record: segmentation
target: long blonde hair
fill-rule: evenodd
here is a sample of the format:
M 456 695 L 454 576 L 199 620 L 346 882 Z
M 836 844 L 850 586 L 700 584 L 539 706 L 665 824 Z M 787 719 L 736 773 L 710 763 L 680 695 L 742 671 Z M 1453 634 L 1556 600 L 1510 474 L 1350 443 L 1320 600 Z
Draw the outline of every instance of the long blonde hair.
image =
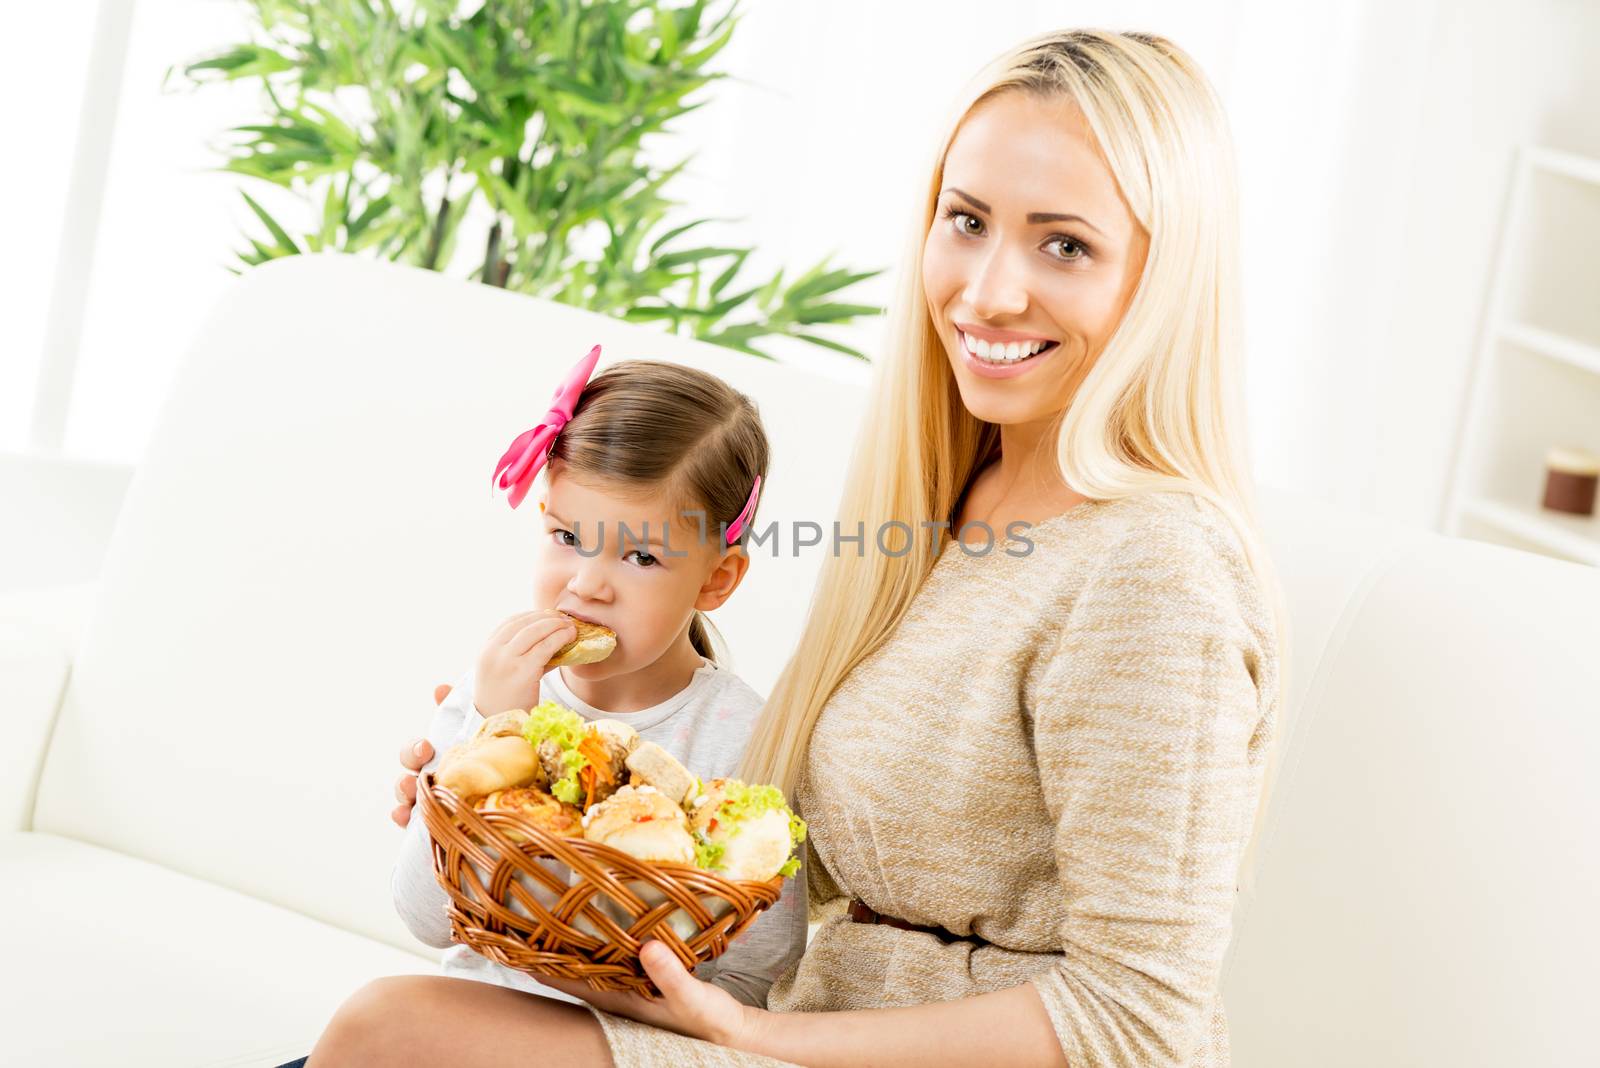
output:
M 1214 504 L 1235 527 L 1275 622 L 1279 669 L 1275 695 L 1281 735 L 1285 701 L 1283 594 L 1258 532 L 1244 421 L 1236 192 L 1231 143 L 1221 105 L 1196 63 L 1170 42 L 1154 35 L 1072 30 L 1035 37 L 991 62 L 976 76 L 947 125 L 911 234 L 891 312 L 886 353 L 878 365 L 841 503 L 841 526 L 877 529 L 890 520 L 919 524 L 950 519 L 961 494 L 997 441 L 998 427 L 971 416 L 964 406 L 922 293 L 922 247 L 941 190 L 945 157 L 962 121 L 978 105 L 1008 91 L 1073 102 L 1084 115 L 1134 217 L 1151 238 L 1143 275 L 1126 313 L 1059 422 L 1056 447 L 1060 471 L 1070 488 L 1091 499 L 1109 500 L 1157 491 L 1187 491 Z M 777 681 L 745 756 L 744 777 L 793 789 L 800 779 L 811 732 L 825 704 L 846 676 L 891 635 L 943 547 L 927 538 L 909 538 L 908 552 L 832 555 L 824 564 L 799 646 Z M 1255 845 L 1277 760 L 1272 754 L 1241 876 L 1250 883 Z

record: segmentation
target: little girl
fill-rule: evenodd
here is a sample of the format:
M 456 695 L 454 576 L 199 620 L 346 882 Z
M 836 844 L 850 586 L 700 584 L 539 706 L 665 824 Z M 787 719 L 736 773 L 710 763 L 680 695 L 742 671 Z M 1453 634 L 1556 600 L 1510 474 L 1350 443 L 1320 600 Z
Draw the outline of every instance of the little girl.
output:
M 431 769 L 445 750 L 470 738 L 482 718 L 551 698 L 588 719 L 619 719 L 662 746 L 703 779 L 733 776 L 764 699 L 716 660 L 706 613 L 728 600 L 749 567 L 744 545 L 768 461 L 768 444 L 753 402 L 712 375 L 671 363 L 622 361 L 588 382 L 600 353 L 597 345 L 562 385 L 544 422 L 516 440 L 494 473 L 513 508 L 523 500 L 541 466 L 547 469 L 531 600 L 536 609 L 509 617 L 491 634 L 476 663 L 447 694 L 407 769 Z M 392 883 L 396 908 L 413 934 L 426 944 L 445 948 L 443 974 L 484 981 L 567 1001 L 577 1000 L 451 941 L 445 892 L 434 877 L 429 836 L 420 815 L 401 808 L 395 819 L 408 827 Z M 768 988 L 804 950 L 807 928 L 803 874 L 785 880 L 782 897 L 717 959 L 695 972 L 747 1004 L 764 1007 Z M 543 670 L 576 631 L 560 612 L 609 627 L 617 634 L 615 650 L 602 662 Z M 398 789 L 402 802 L 414 800 L 414 779 L 406 776 Z

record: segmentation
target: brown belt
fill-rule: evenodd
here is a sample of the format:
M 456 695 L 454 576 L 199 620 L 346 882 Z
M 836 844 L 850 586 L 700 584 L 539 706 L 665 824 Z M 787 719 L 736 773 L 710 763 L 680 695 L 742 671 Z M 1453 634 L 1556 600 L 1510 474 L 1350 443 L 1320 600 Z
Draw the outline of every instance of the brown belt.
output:
M 877 913 L 858 899 L 852 899 L 848 908 L 848 917 L 856 923 L 887 925 L 899 929 L 933 934 L 947 944 L 959 941 L 977 941 L 956 935 L 942 927 L 912 924 L 906 921 Z

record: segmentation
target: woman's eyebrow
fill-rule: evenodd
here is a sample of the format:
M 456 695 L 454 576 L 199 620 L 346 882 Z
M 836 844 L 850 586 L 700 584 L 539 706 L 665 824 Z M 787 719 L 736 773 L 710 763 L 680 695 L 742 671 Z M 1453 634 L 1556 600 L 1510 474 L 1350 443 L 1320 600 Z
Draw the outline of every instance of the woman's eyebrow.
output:
M 1104 236 L 1104 232 L 1083 217 L 1075 214 L 1034 212 L 1027 215 L 1026 219 L 1029 224 L 1037 224 L 1061 221 L 1075 221 Z M 948 191 L 959 196 L 984 213 L 992 214 L 992 210 L 988 204 L 955 187 L 950 187 Z

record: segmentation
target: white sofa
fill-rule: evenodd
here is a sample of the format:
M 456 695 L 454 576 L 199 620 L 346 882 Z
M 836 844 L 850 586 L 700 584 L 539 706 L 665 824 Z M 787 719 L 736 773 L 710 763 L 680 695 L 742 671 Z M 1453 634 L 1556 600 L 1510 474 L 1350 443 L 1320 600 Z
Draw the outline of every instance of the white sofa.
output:
M 830 522 L 860 405 L 859 392 L 799 370 L 438 275 L 337 257 L 297 257 L 250 272 L 215 311 L 181 369 L 116 527 L 81 637 L 47 620 L 36 599 L 0 604 L 0 711 L 9 741 L 0 791 L 0 947 L 7 1064 L 270 1065 L 305 1052 L 338 1001 L 370 977 L 432 967 L 391 911 L 387 880 L 400 833 L 387 819 L 397 746 L 427 722 L 433 685 L 456 679 L 496 621 L 525 606 L 530 516 L 489 490 L 494 458 L 545 409 L 556 378 L 596 340 L 609 360 L 637 356 L 687 360 L 724 376 L 757 398 L 776 446 L 762 520 Z M 1298 642 L 1291 667 L 1298 718 L 1256 897 L 1245 902 L 1225 979 L 1238 1065 L 1571 1063 L 1594 1057 L 1581 1001 L 1598 954 L 1595 761 L 1600 733 L 1600 575 L 1586 569 L 1345 515 L 1291 494 L 1269 495 L 1269 539 L 1287 581 Z M 747 587 L 716 616 L 742 674 L 765 691 L 795 640 L 821 553 L 758 557 Z

